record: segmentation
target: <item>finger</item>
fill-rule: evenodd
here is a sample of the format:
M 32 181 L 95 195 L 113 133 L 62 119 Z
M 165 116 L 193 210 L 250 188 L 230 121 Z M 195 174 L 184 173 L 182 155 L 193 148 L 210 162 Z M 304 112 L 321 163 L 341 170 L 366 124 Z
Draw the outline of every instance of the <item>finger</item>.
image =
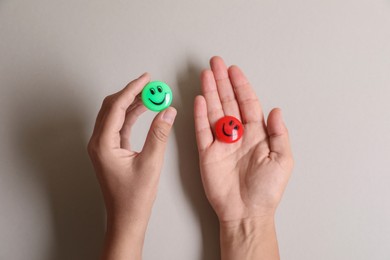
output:
M 274 153 L 278 159 L 285 163 L 292 163 L 292 154 L 288 135 L 288 131 L 283 120 L 282 115 L 281 109 L 275 107 L 270 113 L 267 120 L 267 130 L 268 134 L 271 153 Z
M 222 58 L 220 57 L 213 57 L 210 61 L 210 65 L 213 72 L 217 87 L 219 96 L 222 106 L 225 115 L 233 116 L 241 120 L 240 112 L 236 98 L 233 89 L 232 85 L 230 81 L 227 68 Z
M 157 165 L 161 164 L 163 159 L 165 150 L 170 132 L 177 113 L 176 108 L 170 107 L 165 110 L 159 113 L 155 118 L 152 123 L 149 131 L 143 148 L 139 156 L 146 158 Z
M 205 99 L 203 96 L 198 96 L 195 98 L 194 105 L 194 112 L 195 128 L 197 143 L 198 148 L 199 152 L 203 151 L 209 147 L 212 144 L 213 140 L 213 136 L 209 121 L 207 115 L 207 107 Z
M 258 99 L 256 95 L 246 77 L 239 67 L 235 66 L 231 66 L 228 70 L 229 76 L 233 86 L 234 91 L 236 95 L 239 106 L 243 123 L 262 122 L 264 119 L 261 107 Z
M 125 120 L 122 128 L 120 132 L 121 142 L 121 148 L 126 149 L 130 151 L 131 150 L 130 139 L 132 126 L 134 125 L 139 116 L 147 110 L 147 109 L 142 103 L 142 101 L 137 101 L 135 106 L 134 106 L 129 110 L 127 111 Z
M 134 99 L 133 103 L 128 107 L 126 112 L 128 112 L 132 110 L 136 107 L 143 104 L 142 98 L 141 97 L 141 93 L 139 93 Z
M 111 141 L 113 136 L 115 138 L 115 142 L 118 141 L 115 145 L 119 147 L 120 143 L 119 133 L 123 126 L 126 116 L 126 112 L 131 104 L 132 104 L 135 98 L 142 90 L 145 85 L 149 82 L 150 78 L 149 74 L 145 73 L 137 79 L 131 82 L 123 89 L 117 93 L 108 97 L 103 104 L 103 109 L 106 111 L 103 117 L 101 130 L 103 138 L 107 138 Z
M 207 112 L 209 121 L 211 126 L 213 127 L 217 120 L 224 116 L 221 103 L 219 97 L 214 76 L 211 70 L 208 69 L 201 72 L 201 78 L 202 92 L 204 97 L 207 105 Z

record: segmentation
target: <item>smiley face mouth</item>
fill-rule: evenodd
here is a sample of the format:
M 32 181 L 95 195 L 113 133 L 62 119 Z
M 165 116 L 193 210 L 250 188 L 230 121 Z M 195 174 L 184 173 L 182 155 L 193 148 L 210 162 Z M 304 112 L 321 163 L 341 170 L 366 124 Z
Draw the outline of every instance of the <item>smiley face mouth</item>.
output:
M 223 134 L 229 137 L 233 136 L 231 135 L 233 134 L 230 134 L 226 133 L 225 128 L 225 122 L 222 127 Z
M 166 99 L 167 93 L 164 95 L 164 99 L 160 102 L 155 102 L 149 98 L 148 98 L 150 102 L 151 102 L 155 105 L 159 105 L 158 106 L 163 104 L 164 103 Z

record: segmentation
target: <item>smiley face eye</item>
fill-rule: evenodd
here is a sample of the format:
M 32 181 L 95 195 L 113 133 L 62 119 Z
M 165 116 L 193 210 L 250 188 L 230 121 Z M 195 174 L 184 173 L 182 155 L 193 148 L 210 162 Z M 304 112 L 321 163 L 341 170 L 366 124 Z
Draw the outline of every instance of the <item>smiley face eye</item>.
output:
M 231 119 L 229 122 L 230 127 L 231 126 L 233 125 L 233 121 Z
M 161 86 L 157 86 L 157 89 L 159 93 L 163 93 L 161 92 L 163 91 Z
M 237 124 L 234 128 L 234 130 L 238 130 L 239 128 L 239 126 Z
M 151 87 L 150 92 L 153 96 L 155 94 L 155 90 L 152 88 Z

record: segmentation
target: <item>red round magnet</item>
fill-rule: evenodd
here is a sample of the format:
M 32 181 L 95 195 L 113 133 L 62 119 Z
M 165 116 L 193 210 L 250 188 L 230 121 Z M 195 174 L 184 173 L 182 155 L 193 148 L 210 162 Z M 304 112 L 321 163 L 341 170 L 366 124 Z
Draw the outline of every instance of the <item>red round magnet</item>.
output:
M 215 130 L 216 136 L 218 140 L 227 143 L 232 143 L 237 141 L 242 137 L 244 130 L 244 128 L 241 122 L 236 118 L 232 116 L 226 116 L 218 120 L 215 126 Z

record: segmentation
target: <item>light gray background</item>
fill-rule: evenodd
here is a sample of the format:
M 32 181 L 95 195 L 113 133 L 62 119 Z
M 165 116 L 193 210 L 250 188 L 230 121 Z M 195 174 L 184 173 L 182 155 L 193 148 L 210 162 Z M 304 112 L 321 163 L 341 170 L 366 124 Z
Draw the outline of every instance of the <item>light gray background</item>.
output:
M 218 259 L 218 231 L 216 218 L 205 198 L 199 177 L 192 117 L 192 102 L 199 89 L 199 71 L 208 66 L 208 59 L 213 55 L 222 55 L 227 63 L 240 65 L 254 86 L 266 113 L 274 106 L 282 107 L 290 131 L 296 162 L 293 175 L 277 214 L 277 227 L 282 259 L 316 260 L 325 259 L 390 259 L 390 4 L 389 0 L 204 1 L 120 1 L 86 0 L 48 1 L 0 0 L 0 259 L 96 259 L 100 250 L 104 229 L 104 210 L 98 185 L 85 150 L 102 99 L 145 71 L 151 72 L 153 80 L 164 80 L 173 87 L 174 105 L 179 112 L 173 135 L 170 140 L 158 196 L 148 230 L 144 251 L 144 259 Z M 137 123 L 132 139 L 139 150 L 154 113 L 148 112 Z

